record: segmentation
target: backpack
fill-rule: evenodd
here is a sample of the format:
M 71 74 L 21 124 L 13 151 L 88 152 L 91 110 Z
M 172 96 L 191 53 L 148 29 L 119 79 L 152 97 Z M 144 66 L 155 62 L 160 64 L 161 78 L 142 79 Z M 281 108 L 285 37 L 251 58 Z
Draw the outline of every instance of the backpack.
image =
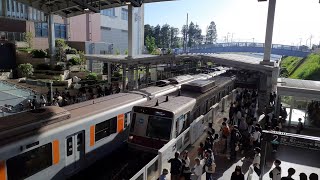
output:
M 269 174 L 269 178 L 271 178 L 272 180 L 273 176 L 273 171 L 270 171 Z

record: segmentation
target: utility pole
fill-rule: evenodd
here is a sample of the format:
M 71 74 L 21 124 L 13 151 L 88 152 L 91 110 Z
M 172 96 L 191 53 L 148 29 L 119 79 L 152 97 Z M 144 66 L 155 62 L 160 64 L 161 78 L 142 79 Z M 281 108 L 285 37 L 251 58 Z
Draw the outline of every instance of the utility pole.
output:
M 186 29 L 184 37 L 185 37 L 184 49 L 184 53 L 187 53 L 187 45 L 188 31 L 188 12 L 187 14 L 186 28 Z
M 313 35 L 310 35 L 310 49 L 312 49 L 312 41 Z

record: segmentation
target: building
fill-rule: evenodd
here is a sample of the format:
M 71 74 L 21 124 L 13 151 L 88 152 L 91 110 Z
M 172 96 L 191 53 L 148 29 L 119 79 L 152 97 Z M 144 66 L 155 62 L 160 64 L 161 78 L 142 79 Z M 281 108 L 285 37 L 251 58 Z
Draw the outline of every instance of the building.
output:
M 13 0 L 0 0 L 0 35 L 2 39 L 6 39 L 12 41 L 24 41 L 24 33 L 30 32 L 34 35 L 33 42 L 33 48 L 38 49 L 48 49 L 48 25 L 46 21 L 46 17 L 44 13 L 38 10 L 26 5 L 17 2 Z M 54 16 L 55 28 L 55 38 L 62 38 L 67 39 L 66 24 L 67 21 L 59 16 Z
M 74 48 L 86 47 L 86 53 L 91 54 L 117 54 L 115 53 L 125 54 L 128 48 L 128 9 L 126 5 L 121 7 L 101 10 L 100 14 L 98 13 L 94 14 L 90 13 L 85 14 L 69 18 L 68 21 L 68 40 L 70 45 L 76 47 Z M 144 6 L 138 8 L 134 8 L 133 17 L 134 24 L 133 27 L 134 49 L 133 54 L 141 54 L 144 47 Z
M 128 9 L 126 5 L 122 7 L 114 8 L 103 10 L 99 13 L 90 13 L 68 18 L 63 18 L 56 15 L 54 16 L 55 30 L 55 37 L 66 39 L 70 46 L 84 51 L 89 54 L 113 54 L 117 53 L 124 54 L 128 48 Z M 33 33 L 33 48 L 38 49 L 48 49 L 48 25 L 45 14 L 42 12 L 29 6 L 19 3 L 14 0 L 0 0 L 0 34 L 2 38 L 14 41 L 23 41 L 24 37 L 24 33 L 29 32 Z M 144 28 L 143 14 L 144 10 L 143 6 L 138 8 L 134 8 L 133 19 L 134 24 L 133 27 L 134 31 L 133 36 L 135 48 L 133 54 L 141 54 L 142 50 L 144 46 L 143 42 Z

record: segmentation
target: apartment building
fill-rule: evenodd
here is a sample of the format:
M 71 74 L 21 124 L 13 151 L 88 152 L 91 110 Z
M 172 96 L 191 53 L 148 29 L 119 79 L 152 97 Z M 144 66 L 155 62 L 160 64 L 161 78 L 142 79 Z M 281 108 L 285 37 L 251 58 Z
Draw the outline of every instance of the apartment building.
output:
M 0 35 L 2 39 L 6 39 L 12 41 L 23 41 L 23 33 L 30 32 L 34 35 L 33 42 L 33 47 L 37 49 L 48 49 L 48 25 L 46 21 L 46 17 L 44 13 L 38 10 L 26 5 L 17 2 L 13 0 L 0 0 Z M 62 38 L 66 39 L 67 37 L 66 23 L 66 19 L 59 16 L 54 16 L 55 28 L 55 38 Z

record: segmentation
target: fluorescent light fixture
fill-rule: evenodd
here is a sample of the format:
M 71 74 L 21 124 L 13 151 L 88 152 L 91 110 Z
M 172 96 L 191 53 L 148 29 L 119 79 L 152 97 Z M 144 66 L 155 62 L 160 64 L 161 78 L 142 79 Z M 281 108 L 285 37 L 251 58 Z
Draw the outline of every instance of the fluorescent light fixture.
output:
M 131 4 L 131 2 L 127 2 L 124 4 L 129 5 Z
M 89 9 L 87 8 L 85 8 L 84 11 L 89 11 Z

